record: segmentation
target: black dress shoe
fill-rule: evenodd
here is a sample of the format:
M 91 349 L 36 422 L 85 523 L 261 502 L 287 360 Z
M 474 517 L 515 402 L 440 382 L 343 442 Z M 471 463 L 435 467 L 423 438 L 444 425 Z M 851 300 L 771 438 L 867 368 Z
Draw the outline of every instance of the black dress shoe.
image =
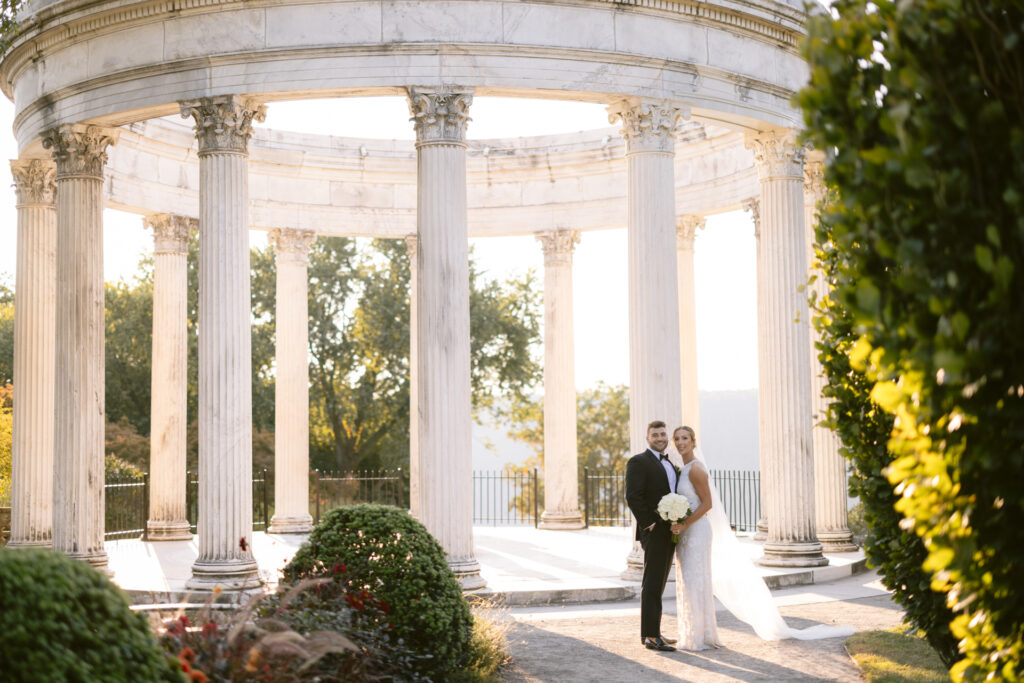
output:
M 677 643 L 677 639 L 670 638 L 663 635 L 659 636 L 666 644 L 670 645 L 674 645 Z
M 648 649 L 662 651 L 674 651 L 677 649 L 668 644 L 660 637 L 648 637 L 644 639 L 644 646 Z

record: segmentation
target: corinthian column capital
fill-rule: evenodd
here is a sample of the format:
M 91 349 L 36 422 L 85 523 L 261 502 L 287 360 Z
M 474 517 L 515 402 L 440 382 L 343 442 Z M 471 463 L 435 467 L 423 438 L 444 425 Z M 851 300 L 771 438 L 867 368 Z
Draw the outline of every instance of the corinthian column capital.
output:
M 759 238 L 760 234 L 760 202 L 758 198 L 754 197 L 747 199 L 742 202 L 742 207 L 744 211 L 750 211 L 754 226 L 754 230 L 755 238 Z
M 779 178 L 803 178 L 803 166 L 806 150 L 797 140 L 797 132 L 794 128 L 747 134 L 745 141 L 746 148 L 753 150 L 760 180 Z
M 545 258 L 545 264 L 571 264 L 575 245 L 579 243 L 581 238 L 579 230 L 557 230 L 537 233 L 535 237 L 540 242 Z
M 694 243 L 696 232 L 706 227 L 706 219 L 702 216 L 694 214 L 686 214 L 678 217 L 676 226 L 677 240 L 677 247 L 682 250 L 692 250 Z
M 450 86 L 443 86 L 439 88 L 423 88 L 411 87 L 407 90 L 411 117 L 415 130 L 418 144 L 433 142 L 456 142 L 461 143 L 465 141 L 467 124 L 470 119 L 468 112 L 473 100 L 473 88 L 462 88 Z
M 33 159 L 31 160 L 11 160 L 10 165 L 16 193 L 18 206 L 41 205 L 51 205 L 55 204 L 56 190 L 54 180 L 56 172 L 55 164 L 50 160 Z
M 153 231 L 154 239 L 154 253 L 172 253 L 183 254 L 187 252 L 188 242 L 191 233 L 197 232 L 198 226 L 198 220 L 194 218 L 178 215 L 164 213 L 148 215 L 144 219 L 144 225 Z
M 252 121 L 263 122 L 266 116 L 266 106 L 252 99 L 233 95 L 224 95 L 179 101 L 182 118 L 193 118 L 195 122 L 194 130 L 199 144 L 199 154 L 221 152 L 247 153 L 248 141 L 253 132 Z
M 56 177 L 81 176 L 90 176 L 102 179 L 104 166 L 107 160 L 106 148 L 110 145 L 116 143 L 120 131 L 116 128 L 76 124 L 66 124 L 43 132 L 42 141 L 44 148 L 50 149 L 56 165 Z
M 607 109 L 610 123 L 621 122 L 623 126 L 619 132 L 627 143 L 627 154 L 637 152 L 674 152 L 675 136 L 679 120 L 690 116 L 689 107 L 681 107 L 667 100 L 654 100 L 635 97 L 624 99 L 611 105 Z
M 824 198 L 826 191 L 824 180 L 824 154 L 819 150 L 807 149 L 803 171 L 804 175 L 804 190 L 806 202 L 816 205 Z
M 268 239 L 275 249 L 275 257 L 279 263 L 283 261 L 308 264 L 310 247 L 316 238 L 316 232 L 309 230 L 287 229 L 271 229 L 268 234 Z

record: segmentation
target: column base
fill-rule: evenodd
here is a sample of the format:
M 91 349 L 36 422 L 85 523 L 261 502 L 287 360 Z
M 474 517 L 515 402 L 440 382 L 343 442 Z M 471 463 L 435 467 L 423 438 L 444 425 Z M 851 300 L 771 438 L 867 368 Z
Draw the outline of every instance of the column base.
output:
M 102 572 L 109 577 L 113 577 L 114 573 L 109 567 L 108 562 L 108 555 L 103 551 L 90 554 L 66 553 L 68 557 L 85 562 L 91 566 Z
M 828 553 L 853 552 L 860 548 L 853 541 L 853 535 L 848 529 L 841 531 L 818 532 L 817 537 L 822 546 L 823 552 Z
M 186 583 L 186 589 L 196 591 L 212 591 L 218 587 L 225 591 L 245 591 L 262 588 L 263 583 L 258 572 L 258 565 L 253 561 L 241 561 L 207 562 L 197 561 L 192 568 L 192 576 Z
M 644 553 L 642 547 L 638 541 L 633 541 L 633 545 L 626 559 L 626 568 L 620 575 L 621 579 L 627 581 L 641 582 L 643 577 Z
M 459 559 L 448 558 L 448 566 L 451 568 L 463 591 L 470 591 L 479 589 L 487 586 L 486 581 L 480 574 L 480 564 L 472 557 L 469 558 Z
M 758 521 L 756 527 L 756 531 L 752 539 L 759 542 L 763 542 L 767 540 L 768 530 L 767 523 L 763 518 Z
M 172 541 L 183 541 L 191 540 L 193 536 L 190 530 L 190 526 L 187 520 L 167 521 L 148 520 L 145 540 L 149 542 Z
M 577 530 L 585 528 L 585 524 L 579 511 L 573 512 L 543 512 L 537 528 L 547 530 Z
M 764 555 L 756 561 L 758 565 L 773 567 L 812 567 L 829 565 L 828 559 L 822 556 L 822 545 L 818 542 L 806 543 L 765 542 Z
M 16 540 L 12 538 L 7 543 L 5 547 L 10 548 L 26 547 L 41 548 L 52 548 L 52 540 Z
M 298 516 L 281 516 L 275 515 L 271 518 L 269 527 L 267 528 L 266 533 L 275 534 L 307 534 L 311 532 L 313 527 L 312 518 L 309 514 Z

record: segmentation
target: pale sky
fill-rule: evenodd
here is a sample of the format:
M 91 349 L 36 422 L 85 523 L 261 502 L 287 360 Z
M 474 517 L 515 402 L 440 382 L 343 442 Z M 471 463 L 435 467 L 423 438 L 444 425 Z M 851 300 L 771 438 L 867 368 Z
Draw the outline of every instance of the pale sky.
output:
M 756 269 L 753 225 L 747 213 L 736 212 L 708 217 L 706 229 L 697 235 L 695 249 L 698 357 L 698 381 L 701 391 L 750 389 L 757 386 L 756 329 Z M 601 381 L 613 384 L 628 384 L 628 337 L 626 233 L 624 229 L 584 232 L 574 256 L 574 323 L 577 389 L 583 390 Z M 405 99 L 388 97 L 343 100 L 270 103 L 266 127 L 304 132 L 384 139 L 414 139 Z M 608 127 L 604 106 L 595 104 L 477 97 L 470 110 L 469 138 L 510 137 L 571 132 Z M 152 249 L 152 237 L 142 226 L 141 217 L 107 209 L 104 218 L 104 274 L 108 281 L 132 277 L 141 254 Z M 540 246 L 532 236 L 471 239 L 478 267 L 493 277 L 503 278 L 532 268 L 542 282 L 543 260 Z M 13 284 L 15 267 L 16 217 L 14 190 L 0 191 L 0 277 Z M 0 96 L 0 152 L 7 160 L 18 157 L 12 131 L 13 105 Z M 8 189 L 12 183 L 8 163 L 0 164 L 0 185 Z M 251 243 L 265 245 L 265 234 L 253 231 Z

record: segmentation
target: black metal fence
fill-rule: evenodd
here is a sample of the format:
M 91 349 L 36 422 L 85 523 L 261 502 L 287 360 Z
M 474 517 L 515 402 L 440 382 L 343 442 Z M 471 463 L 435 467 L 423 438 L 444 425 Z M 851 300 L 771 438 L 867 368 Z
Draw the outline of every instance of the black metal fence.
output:
M 410 507 L 408 473 L 398 468 L 391 470 L 367 470 L 340 472 L 314 471 L 310 512 L 315 522 L 319 524 L 320 516 L 333 508 L 360 503 L 375 503 L 392 505 L 405 509 Z
M 761 512 L 760 488 L 760 472 L 739 470 L 710 470 L 711 477 L 718 491 L 724 507 L 728 513 L 730 525 L 737 531 L 754 532 Z
M 473 471 L 473 524 L 485 526 L 530 525 L 537 526 L 540 513 L 538 475 L 536 467 L 528 470 Z
M 273 512 L 270 502 L 272 492 L 273 478 L 266 468 L 253 471 L 252 480 L 253 530 L 266 530 Z M 197 532 L 199 487 L 198 472 L 186 471 L 186 516 L 193 534 Z
M 149 502 L 148 497 L 149 488 L 148 475 L 141 476 L 121 475 L 108 476 L 105 481 L 105 528 L 104 539 L 111 540 L 140 537 L 144 532 L 148 515 Z

